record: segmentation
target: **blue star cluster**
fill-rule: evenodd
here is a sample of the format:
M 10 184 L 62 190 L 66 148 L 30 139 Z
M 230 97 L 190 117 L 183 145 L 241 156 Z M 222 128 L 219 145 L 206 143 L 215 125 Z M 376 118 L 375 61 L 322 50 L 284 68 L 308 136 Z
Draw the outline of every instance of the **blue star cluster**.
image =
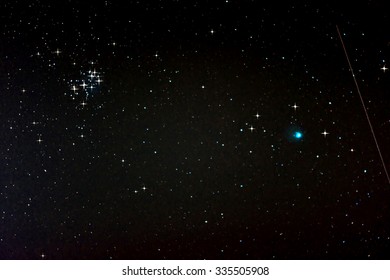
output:
M 81 71 L 80 78 L 74 80 L 72 79 L 68 81 L 69 89 L 70 91 L 65 93 L 65 95 L 69 95 L 72 99 L 72 100 L 81 99 L 86 101 L 90 97 L 99 92 L 101 85 L 102 81 L 102 74 L 95 69 L 91 70 L 91 69 L 86 72 Z

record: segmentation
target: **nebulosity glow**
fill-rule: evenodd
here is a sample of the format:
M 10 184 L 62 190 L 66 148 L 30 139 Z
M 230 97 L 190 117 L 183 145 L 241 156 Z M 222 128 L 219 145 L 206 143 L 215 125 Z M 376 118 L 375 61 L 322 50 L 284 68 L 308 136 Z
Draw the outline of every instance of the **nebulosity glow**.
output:
M 294 133 L 294 138 L 299 139 L 300 139 L 304 136 L 303 135 L 301 132 L 297 131 L 295 132 Z

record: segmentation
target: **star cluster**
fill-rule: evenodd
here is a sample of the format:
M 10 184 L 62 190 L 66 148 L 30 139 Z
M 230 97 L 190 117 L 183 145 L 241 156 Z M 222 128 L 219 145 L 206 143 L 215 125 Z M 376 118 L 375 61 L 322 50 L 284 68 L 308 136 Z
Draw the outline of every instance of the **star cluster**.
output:
M 80 99 L 82 100 L 81 107 L 86 105 L 85 101 L 90 97 L 99 92 L 99 89 L 103 81 L 102 79 L 102 75 L 94 69 L 95 70 L 89 70 L 86 72 L 81 71 L 79 79 L 71 80 L 68 83 L 70 88 L 70 92 L 65 93 L 65 95 L 69 95 L 73 100 Z
M 352 6 L 343 3 L 298 1 L 281 4 L 258 1 L 93 1 L 62 1 L 56 4 L 35 0 L 27 2 L 5 1 L 0 2 L 0 98 L 0 259 L 316 259 L 389 259 L 390 243 L 389 185 L 336 30 L 339 26 L 382 153 L 385 167 L 390 167 L 390 112 L 389 83 L 390 37 L 385 27 L 390 24 L 385 1 L 366 1 Z

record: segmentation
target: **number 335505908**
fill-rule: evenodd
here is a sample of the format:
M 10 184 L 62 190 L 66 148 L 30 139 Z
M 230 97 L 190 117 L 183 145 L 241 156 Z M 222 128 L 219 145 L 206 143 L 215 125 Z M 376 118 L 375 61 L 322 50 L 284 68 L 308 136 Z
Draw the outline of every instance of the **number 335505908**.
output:
M 269 275 L 269 268 L 267 267 L 216 267 L 215 275 Z

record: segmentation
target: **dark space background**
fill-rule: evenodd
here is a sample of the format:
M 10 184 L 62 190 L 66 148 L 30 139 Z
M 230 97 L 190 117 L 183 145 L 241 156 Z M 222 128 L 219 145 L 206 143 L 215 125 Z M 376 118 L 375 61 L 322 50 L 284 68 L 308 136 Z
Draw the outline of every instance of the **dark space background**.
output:
M 386 177 L 337 33 L 336 24 L 340 28 L 387 167 L 390 167 L 390 69 L 390 20 L 385 1 L 316 1 L 293 1 L 289 3 L 274 1 L 211 0 L 207 1 L 33 1 L 0 1 L 0 259 L 388 259 L 390 255 L 389 183 Z M 302 138 L 293 137 L 296 132 L 302 133 Z

